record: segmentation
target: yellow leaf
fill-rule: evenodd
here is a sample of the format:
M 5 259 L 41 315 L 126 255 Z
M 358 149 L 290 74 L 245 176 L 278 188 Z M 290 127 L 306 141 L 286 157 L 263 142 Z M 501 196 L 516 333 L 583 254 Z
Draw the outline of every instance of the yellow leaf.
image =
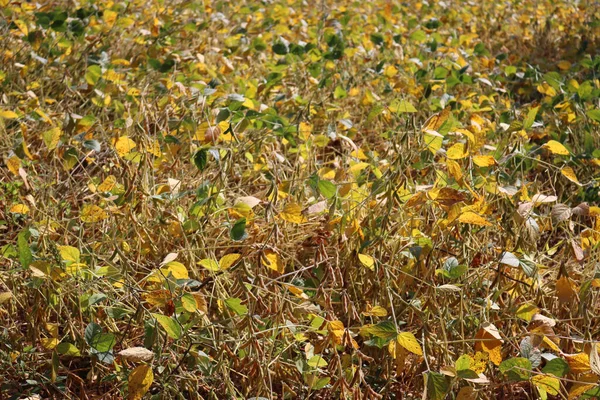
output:
M 112 27 L 117 19 L 118 13 L 110 10 L 105 10 L 104 9 L 102 19 L 103 17 L 104 22 L 108 27 Z
M 578 377 L 577 380 L 580 383 L 573 384 L 569 390 L 568 397 L 569 400 L 573 400 L 578 398 L 582 395 L 587 391 L 593 388 L 597 385 L 598 378 L 595 374 L 586 374 Z
M 336 344 L 341 344 L 345 329 L 344 326 L 343 322 L 342 322 L 338 320 L 334 320 L 327 323 L 327 330 L 329 331 L 330 335 Z
M 308 140 L 312 132 L 312 125 L 308 123 L 304 122 L 300 122 L 298 128 L 299 136 L 305 140 Z
M 112 142 L 118 155 L 122 157 L 126 155 L 130 152 L 137 146 L 135 142 L 133 140 L 126 136 L 122 136 Z
M 261 259 L 263 265 L 281 274 L 284 272 L 285 268 L 278 254 L 272 250 L 268 249 L 263 252 L 263 256 Z
M 108 213 L 97 205 L 84 205 L 81 210 L 80 217 L 81 221 L 85 223 L 93 223 L 101 221 L 108 218 Z
M 467 154 L 465 146 L 463 143 L 456 143 L 447 150 L 446 154 L 447 158 L 452 159 L 461 159 L 467 156 L 468 152 Z
M 62 135 L 62 131 L 59 127 L 55 127 L 42 133 L 41 135 L 44 142 L 48 150 L 52 150 L 56 148 L 59 142 Z
M 9 211 L 12 213 L 17 213 L 26 215 L 28 214 L 30 210 L 28 206 L 24 204 L 16 204 L 11 207 Z
M 475 337 L 476 340 L 475 345 L 475 350 L 478 352 L 484 352 L 488 354 L 489 358 L 495 365 L 499 365 L 502 361 L 502 341 L 496 327 L 490 324 L 479 329 Z
M 96 189 L 100 192 L 109 192 L 113 189 L 116 184 L 116 177 L 113 175 L 109 175 Z
M 425 122 L 422 128 L 423 132 L 437 132 L 442 125 L 447 121 L 451 114 L 450 107 L 447 107 L 439 113 L 432 116 Z
M 182 263 L 175 261 L 167 262 L 164 267 L 160 271 L 164 274 L 165 278 L 170 272 L 175 279 L 189 279 L 189 274 L 187 269 Z
M 551 152 L 551 153 L 561 155 L 568 155 L 570 154 L 567 148 L 559 142 L 554 140 L 550 140 L 542 146 L 547 149 Z
M 566 60 L 562 60 L 557 63 L 557 66 L 562 70 L 566 70 L 570 69 L 571 65 L 571 63 L 570 62 Z
M 491 226 L 492 224 L 488 221 L 479 215 L 473 212 L 469 211 L 462 214 L 458 217 L 459 222 L 469 224 L 481 226 Z
M 7 301 L 13 297 L 12 292 L 0 292 L 0 304 L 1 304 Z
M 294 223 L 299 224 L 306 222 L 306 218 L 302 214 L 302 209 L 300 205 L 293 203 L 288 203 L 284 208 L 284 210 L 278 215 L 286 221 Z
M 482 167 L 488 167 L 492 166 L 496 164 L 496 161 L 493 156 L 487 155 L 478 155 L 473 157 L 473 161 L 477 166 Z
M 458 181 L 462 180 L 463 174 L 462 176 L 462 171 L 459 164 L 455 161 L 450 159 L 446 161 L 446 163 L 448 171 L 456 181 Z
M 489 357 L 488 353 L 480 351 L 478 352 L 477 352 L 472 356 L 473 362 L 471 366 L 471 369 L 475 372 L 479 374 L 484 372 L 487 366 L 488 360 L 489 362 Z
M 389 78 L 390 78 L 394 76 L 398 73 L 398 69 L 394 66 L 392 65 L 388 65 L 385 69 L 383 74 Z
M 591 371 L 589 356 L 587 353 L 581 352 L 582 353 L 570 354 L 565 354 L 564 356 L 566 360 L 569 365 L 570 372 L 577 374 L 586 372 Z
M 219 261 L 219 268 L 220 270 L 224 270 L 228 269 L 234 265 L 241 257 L 241 255 L 236 253 L 232 253 L 230 254 L 224 255 Z
M 421 356 L 423 355 L 421 346 L 416 339 L 414 335 L 410 332 L 402 332 L 397 335 L 396 340 L 398 344 L 410 352 Z
M 152 370 L 151 365 L 140 365 L 133 370 L 130 375 L 128 381 L 128 400 L 141 400 L 148 391 L 152 385 L 154 376 Z
M 375 262 L 374 258 L 368 255 L 364 254 L 358 254 L 358 257 L 359 259 L 362 264 L 363 265 L 373 271 L 374 271 L 375 267 L 374 269 Z
M 368 305 L 367 310 L 363 312 L 363 315 L 368 316 L 373 316 L 384 317 L 388 315 L 388 313 L 386 309 L 380 306 L 372 306 Z
M 6 164 L 8 168 L 15 176 L 19 176 L 19 170 L 21 166 L 21 162 L 19 158 L 16 156 L 12 156 L 6 160 Z
M 58 338 L 41 338 L 40 341 L 42 345 L 45 349 L 50 350 L 54 349 L 59 343 L 60 342 Z
M 577 177 L 575 173 L 571 167 L 566 166 L 561 169 L 561 173 L 568 179 L 573 182 L 577 184 L 580 184 Z
M 0 118 L 9 119 L 14 119 L 18 118 L 18 114 L 12 111 L 7 110 L 5 111 L 0 111 Z
M 23 34 L 23 35 L 27 36 L 29 32 L 28 29 L 27 24 L 23 21 L 19 19 L 15 20 L 13 22 L 19 29 Z

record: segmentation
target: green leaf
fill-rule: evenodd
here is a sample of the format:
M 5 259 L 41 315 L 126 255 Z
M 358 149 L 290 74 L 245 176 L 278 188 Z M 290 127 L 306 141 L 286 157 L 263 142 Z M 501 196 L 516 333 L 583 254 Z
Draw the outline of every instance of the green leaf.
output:
M 563 359 L 557 357 L 547 362 L 542 371 L 547 374 L 551 374 L 557 377 L 562 377 L 566 376 L 569 371 L 569 364 Z
M 164 315 L 153 313 L 152 315 L 164 329 L 169 337 L 173 339 L 180 339 L 182 332 L 181 327 L 179 323 L 170 317 Z
M 337 188 L 334 184 L 329 181 L 325 180 L 319 180 L 318 185 L 319 192 L 326 198 L 329 199 L 333 198 L 336 194 L 337 190 Z
M 78 348 L 74 345 L 71 343 L 64 342 L 59 344 L 58 344 L 56 348 L 59 354 L 61 354 L 71 356 L 80 356 L 80 352 Z
M 208 159 L 208 150 L 203 148 L 197 151 L 196 152 L 193 157 L 193 161 L 195 165 L 201 172 L 204 171 L 207 165 Z
M 248 312 L 248 308 L 244 305 L 242 304 L 242 300 L 238 298 L 230 298 L 225 300 L 225 302 L 226 306 L 238 315 L 241 316 L 246 315 Z
M 86 328 L 84 333 L 84 337 L 88 345 L 98 352 L 101 353 L 109 352 L 114 346 L 116 342 L 114 335 L 111 333 L 102 333 L 102 328 L 98 324 L 91 322 Z
M 19 260 L 23 268 L 28 268 L 32 261 L 32 253 L 29 247 L 28 240 L 30 233 L 26 230 L 19 232 L 17 239 L 18 252 L 19 256 Z
M 540 107 L 539 106 L 531 109 L 528 113 L 528 114 L 523 123 L 523 129 L 526 130 L 530 128 L 533 124 L 535 120 L 535 118 Z
M 600 109 L 596 109 L 592 110 L 588 110 L 586 113 L 587 116 L 592 119 L 598 122 L 600 122 Z
M 426 384 L 428 397 L 433 400 L 443 400 L 450 388 L 450 377 L 439 373 L 434 372 L 430 372 L 425 374 Z
M 230 236 L 232 240 L 237 241 L 241 241 L 247 238 L 248 236 L 246 232 L 246 218 L 240 218 L 235 222 L 230 231 Z
M 504 361 L 500 364 L 499 369 L 509 380 L 518 381 L 529 380 L 530 372 L 532 368 L 531 362 L 529 359 L 522 357 L 516 357 Z

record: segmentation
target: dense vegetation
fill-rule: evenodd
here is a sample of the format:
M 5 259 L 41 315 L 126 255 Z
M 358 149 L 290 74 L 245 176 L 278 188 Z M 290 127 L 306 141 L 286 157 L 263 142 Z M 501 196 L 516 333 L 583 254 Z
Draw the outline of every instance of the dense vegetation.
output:
M 35 2 L 0 0 L 0 397 L 204 399 L 249 398 L 562 398 L 599 396 L 600 365 L 600 7 L 593 1 L 359 1 L 321 0 L 224 1 L 96 0 Z

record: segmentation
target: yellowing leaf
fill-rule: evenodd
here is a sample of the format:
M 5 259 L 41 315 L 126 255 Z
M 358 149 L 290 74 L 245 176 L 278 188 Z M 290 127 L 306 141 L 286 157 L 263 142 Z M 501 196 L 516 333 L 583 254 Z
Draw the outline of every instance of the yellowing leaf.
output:
M 446 154 L 447 158 L 455 160 L 456 159 L 461 159 L 467 156 L 468 153 L 467 153 L 465 145 L 462 143 L 456 143 L 447 150 Z
M 473 156 L 473 161 L 477 166 L 482 167 L 488 167 L 492 166 L 496 164 L 496 161 L 493 156 L 487 155 L 476 155 L 478 156 Z
M 424 141 L 427 148 L 431 153 L 435 155 L 441 148 L 443 143 L 443 136 L 437 133 L 425 133 L 424 137 Z
M 568 155 L 570 154 L 567 148 L 559 142 L 554 140 L 550 140 L 542 146 L 547 149 L 551 152 L 551 153 L 561 155 Z
M 263 256 L 261 258 L 262 264 L 266 267 L 276 271 L 281 274 L 285 271 L 285 267 L 282 262 L 278 254 L 272 250 L 268 249 L 263 252 Z
M 55 127 L 42 133 L 41 135 L 44 142 L 48 150 L 52 150 L 56 148 L 59 142 L 62 135 L 62 131 L 59 127 Z
M 30 210 L 28 206 L 24 204 L 16 204 L 11 207 L 9 211 L 12 213 L 16 213 L 23 214 L 25 215 L 29 213 Z
M 410 352 L 421 356 L 423 355 L 421 346 L 420 345 L 413 334 L 410 332 L 402 332 L 397 335 L 396 340 L 398 344 Z
M 224 270 L 228 269 L 234 265 L 241 257 L 241 255 L 236 253 L 232 253 L 230 254 L 224 255 L 219 261 L 219 268 L 220 270 Z
M 467 211 L 459 216 L 458 221 L 462 223 L 475 225 L 480 226 L 491 226 L 492 224 L 488 221 L 479 215 L 473 212 L 469 211 Z
M 566 166 L 561 169 L 561 174 L 571 181 L 577 184 L 580 184 L 577 177 L 575 173 L 571 167 Z
M 82 222 L 87 223 L 93 223 L 101 221 L 108 218 L 108 213 L 97 205 L 84 205 L 80 213 L 80 218 Z
M 539 389 L 542 390 L 551 395 L 557 395 L 560 390 L 560 382 L 558 378 L 554 376 L 548 375 L 534 375 L 531 380 L 534 385 Z
M 375 267 L 374 269 L 375 262 L 374 258 L 368 255 L 364 254 L 358 254 L 358 257 L 359 259 L 362 264 L 363 265 L 373 271 L 374 271 Z
M 203 259 L 196 263 L 199 265 L 203 267 L 212 272 L 216 272 L 220 269 L 219 265 L 215 260 L 211 259 Z
M 154 376 L 152 370 L 151 365 L 140 365 L 133 370 L 129 376 L 128 381 L 128 400 L 141 400 L 148 391 L 152 385 Z
M 300 205 L 293 203 L 288 203 L 284 208 L 284 210 L 278 215 L 286 221 L 294 223 L 299 224 L 306 222 L 306 218 L 302 214 L 302 209 Z
M 80 256 L 80 252 L 77 248 L 70 246 L 57 246 L 62 259 L 65 261 L 74 262 L 79 262 Z
M 137 145 L 136 144 L 133 140 L 126 136 L 122 136 L 117 139 L 113 141 L 113 145 L 118 155 L 122 157 L 126 155 L 132 151 Z
M 15 113 L 15 112 L 7 110 L 3 111 L 0 111 L 0 118 L 9 119 L 14 119 L 18 118 L 18 114 Z
M 535 305 L 526 303 L 527 304 L 523 304 L 517 309 L 516 314 L 517 317 L 522 319 L 528 322 L 533 318 L 533 316 L 539 312 L 539 310 Z

